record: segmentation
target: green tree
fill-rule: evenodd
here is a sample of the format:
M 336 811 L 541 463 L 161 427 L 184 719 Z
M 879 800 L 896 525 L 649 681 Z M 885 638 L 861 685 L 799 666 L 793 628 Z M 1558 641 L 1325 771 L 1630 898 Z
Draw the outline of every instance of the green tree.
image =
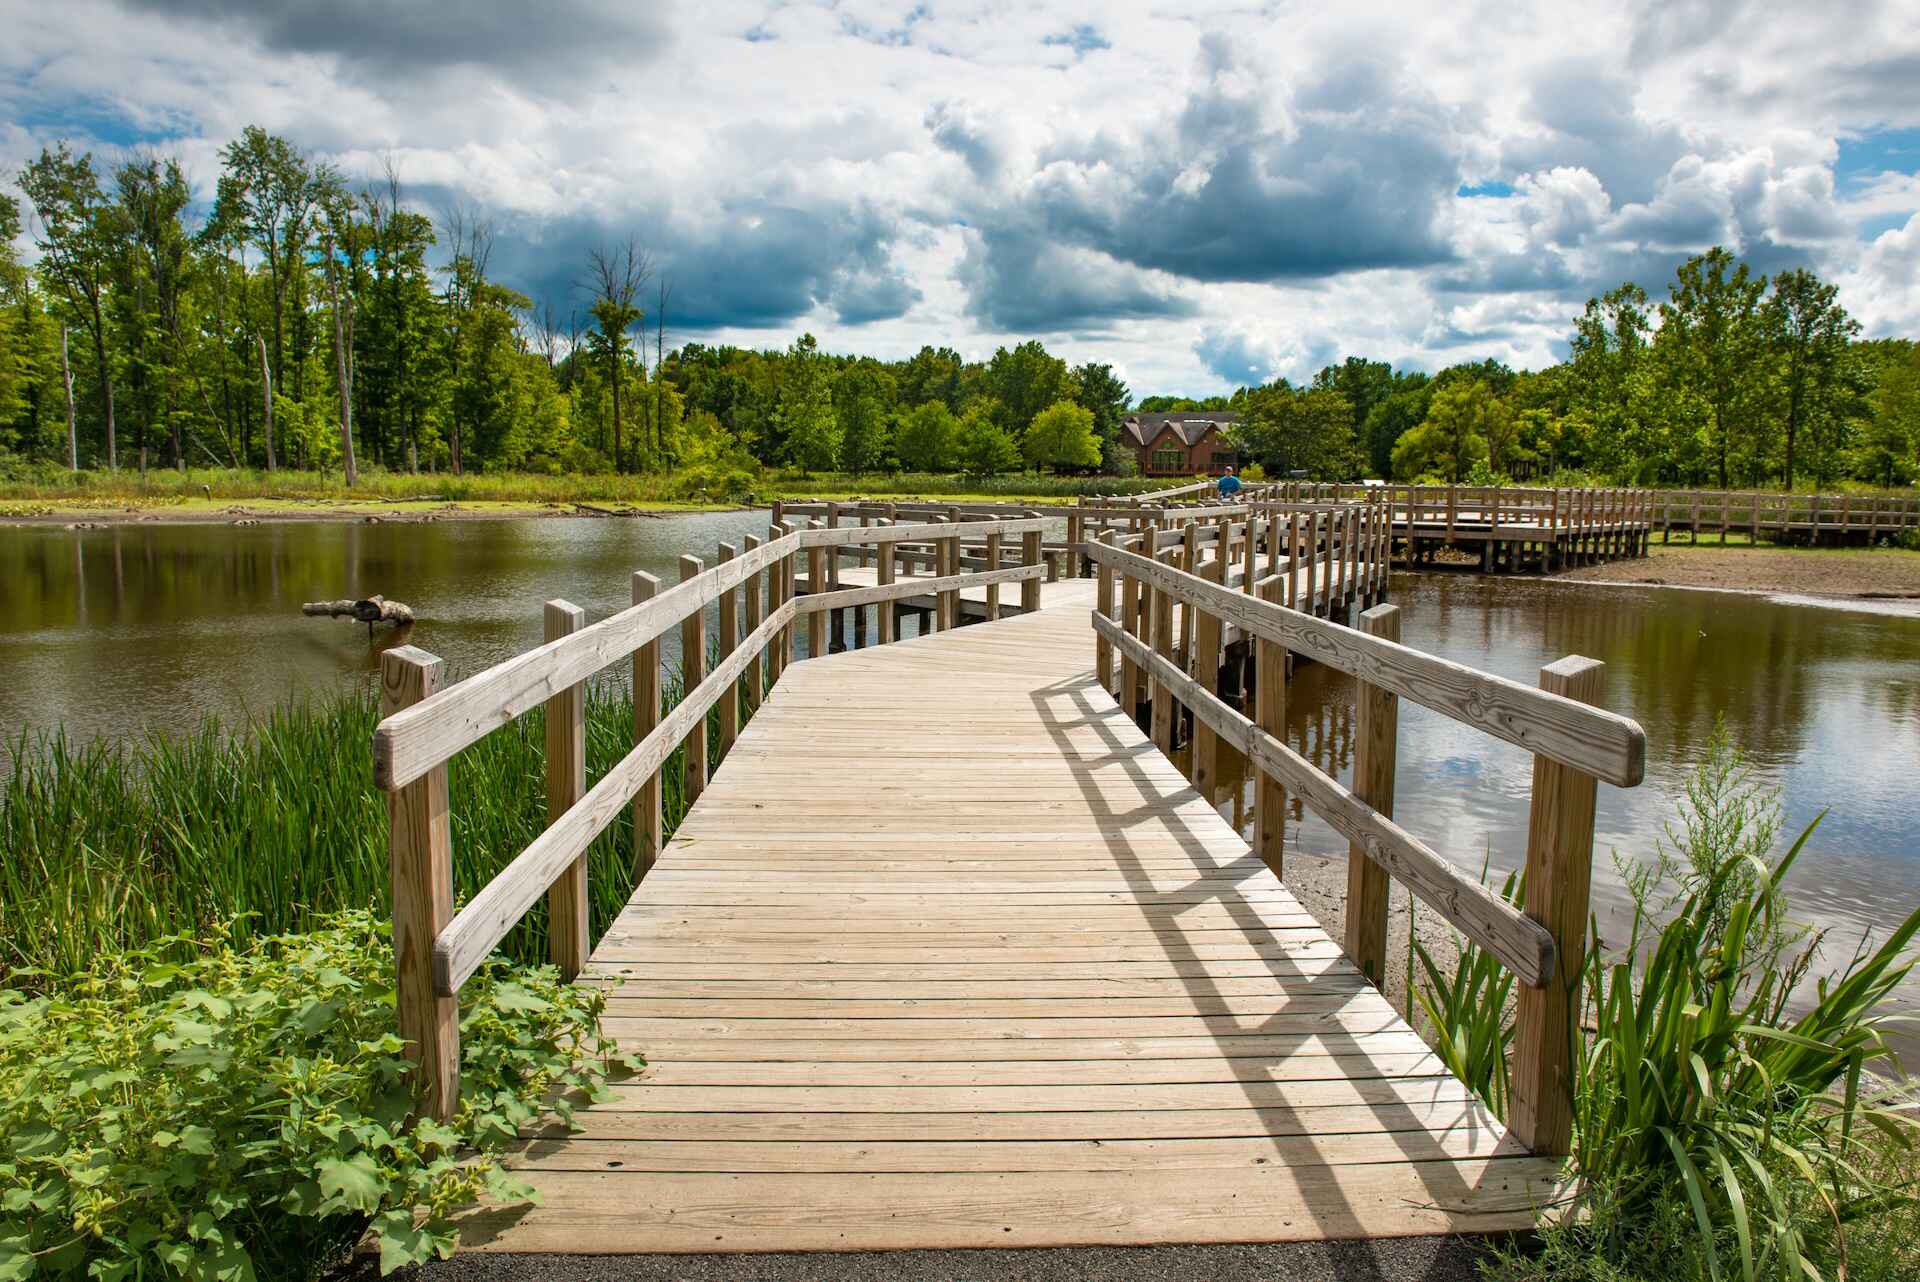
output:
M 1425 374 L 1416 372 L 1396 376 L 1396 391 L 1374 404 L 1367 415 L 1361 432 L 1371 473 L 1381 477 L 1392 476 L 1392 452 L 1402 435 L 1424 421 L 1431 392 L 1430 381 Z
M 1590 429 L 1585 437 L 1594 450 L 1590 461 L 1611 474 L 1622 475 L 1659 454 L 1659 443 L 1650 428 L 1653 417 L 1648 411 L 1646 366 L 1651 338 L 1647 296 L 1639 286 L 1628 281 L 1599 298 L 1590 298 L 1582 315 L 1576 319 L 1570 346 L 1570 400 Z
M 1875 386 L 1870 399 L 1872 415 L 1859 446 L 1860 471 L 1869 479 L 1889 487 L 1920 472 L 1920 343 L 1901 338 L 1861 345 L 1876 369 Z
M 314 164 L 287 140 L 268 134 L 258 126 L 247 126 L 240 138 L 222 150 L 224 171 L 218 183 L 212 220 L 248 241 L 260 252 L 268 277 L 271 318 L 273 380 L 277 390 L 287 389 L 286 322 L 288 297 L 306 276 L 305 254 L 313 231 L 311 215 L 333 176 L 326 166 Z M 271 437 L 267 441 L 268 466 L 275 465 Z
M 1074 369 L 1075 400 L 1093 414 L 1095 435 L 1100 445 L 1102 470 L 1112 473 L 1122 452 L 1131 461 L 1132 451 L 1122 449 L 1120 442 L 1122 424 L 1131 404 L 1131 391 L 1115 374 L 1110 364 L 1088 362 Z
M 1793 490 L 1797 448 L 1805 432 L 1823 438 L 1822 461 L 1831 455 L 1844 428 L 1860 407 L 1858 392 L 1863 382 L 1853 364 L 1851 345 L 1861 328 L 1837 301 L 1837 287 L 1823 282 L 1809 270 L 1797 269 L 1776 276 L 1761 321 L 1776 364 L 1784 432 L 1783 489 Z
M 1076 402 L 1062 400 L 1038 412 L 1028 427 L 1023 446 L 1024 457 L 1030 467 L 1050 466 L 1058 473 L 1070 467 L 1097 467 L 1101 462 L 1101 445 L 1095 433 L 1094 413 Z
M 1717 247 L 1680 265 L 1671 292 L 1671 301 L 1660 306 L 1662 321 L 1654 349 L 1665 358 L 1669 383 L 1685 382 L 1700 401 L 1704 415 L 1705 446 L 1715 462 L 1719 488 L 1728 489 L 1737 433 L 1759 431 L 1759 404 L 1762 385 L 1764 342 L 1761 308 L 1767 282 L 1723 248 Z M 1749 441 L 1756 460 L 1762 452 L 1757 441 Z
M 1354 434 L 1352 407 L 1343 394 L 1330 388 L 1296 389 L 1282 381 L 1250 393 L 1241 404 L 1241 419 L 1229 436 L 1231 442 L 1251 455 L 1269 476 L 1284 476 L 1297 469 L 1316 479 L 1349 480 L 1358 475 L 1363 463 Z
M 1065 361 L 1050 355 L 1038 340 L 1030 340 L 1013 349 L 998 348 L 988 364 L 985 378 L 986 390 L 997 404 L 997 422 L 1017 439 L 1041 410 L 1061 400 L 1074 400 L 1075 390 L 1072 376 Z
M 169 444 L 171 466 L 183 465 L 180 416 L 173 412 L 174 387 L 182 357 L 180 312 L 191 268 L 191 246 L 181 219 L 192 195 L 178 163 L 145 157 L 129 162 L 116 171 L 117 188 L 114 316 L 123 351 L 136 422 L 136 442 L 142 474 L 147 468 L 150 431 L 164 427 Z
M 899 424 L 895 440 L 895 451 L 903 467 L 910 471 L 935 473 L 951 470 L 956 463 L 955 444 L 958 423 L 943 401 L 930 400 L 915 405 L 904 413 Z
M 91 338 L 101 407 L 107 468 L 117 469 L 117 439 L 113 372 L 108 352 L 108 302 L 113 236 L 113 210 L 103 193 L 89 154 L 75 158 L 63 141 L 52 151 L 44 150 L 19 173 L 19 185 L 33 206 L 41 228 L 34 241 L 42 256 L 39 271 Z
M 1019 451 L 1012 435 L 996 422 L 996 406 L 990 399 L 980 398 L 970 404 L 957 425 L 954 444 L 956 460 L 967 474 L 990 476 L 1014 470 L 1020 463 Z
M 843 430 L 839 463 L 848 472 L 863 473 L 878 470 L 886 465 L 892 453 L 889 413 L 895 394 L 894 378 L 874 360 L 859 360 L 848 365 L 835 381 L 833 392 L 835 408 Z
M 593 300 L 588 309 L 597 327 L 589 346 L 602 363 L 611 398 L 612 460 L 616 471 L 627 470 L 622 438 L 623 385 L 628 381 L 630 360 L 634 350 L 628 335 L 643 320 L 643 311 L 637 304 L 638 292 L 653 273 L 650 259 L 631 237 L 620 247 L 591 249 L 588 256 L 589 282 Z
M 951 412 L 957 410 L 962 402 L 966 364 L 957 352 L 947 347 L 923 346 L 917 354 L 904 363 L 899 376 L 899 397 L 904 405 L 917 405 L 930 401 L 938 401 Z
M 1449 483 L 1461 483 L 1477 463 L 1488 462 L 1488 420 L 1499 413 L 1498 399 L 1485 382 L 1458 380 L 1436 389 L 1431 399 L 1425 421 L 1402 437 L 1392 453 L 1396 478 L 1410 481 L 1433 473 Z
M 810 333 L 801 335 L 788 350 L 786 375 L 782 385 L 775 418 L 784 440 L 788 459 L 804 473 L 833 470 L 839 458 L 843 432 L 834 409 L 827 359 L 819 353 L 816 340 Z

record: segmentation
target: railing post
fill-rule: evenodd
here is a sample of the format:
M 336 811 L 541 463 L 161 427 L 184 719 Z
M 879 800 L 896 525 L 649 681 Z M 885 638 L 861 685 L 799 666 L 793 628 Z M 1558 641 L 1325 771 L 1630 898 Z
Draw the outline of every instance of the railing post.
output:
M 1359 799 L 1387 818 L 1392 816 L 1397 745 L 1398 696 L 1362 680 L 1357 691 L 1353 791 Z M 1373 985 L 1384 989 L 1389 890 L 1389 874 L 1369 857 L 1359 843 L 1350 844 L 1346 912 L 1346 949 L 1353 962 Z M 1358 620 L 1361 632 L 1397 644 L 1401 632 L 1399 607 L 1381 604 L 1364 612 Z
M 1120 587 L 1121 627 L 1131 636 L 1144 640 L 1146 630 L 1141 625 L 1140 580 L 1122 569 Z M 1124 713 L 1131 719 L 1136 715 L 1139 695 L 1139 665 L 1129 651 L 1121 655 L 1118 701 Z
M 985 540 L 986 570 L 991 571 L 999 570 L 1002 554 L 1002 537 L 995 525 L 999 518 L 994 517 Z M 996 582 L 985 588 L 986 617 L 989 622 L 996 621 L 1000 618 L 1000 587 Z
M 1067 520 L 1066 578 L 1075 579 L 1080 578 L 1080 544 L 1084 536 L 1084 516 L 1076 509 L 1069 509 Z
M 1518 987 L 1508 1129 L 1533 1154 L 1559 1157 L 1569 1151 L 1572 1127 L 1574 1031 L 1580 1008 L 1580 986 L 1585 958 L 1597 787 L 1595 777 L 1543 756 L 1535 756 L 1525 871 L 1525 914 L 1546 928 L 1555 941 L 1555 971 L 1541 987 Z M 1597 703 L 1603 687 L 1604 663 L 1571 655 L 1541 669 L 1539 683 L 1544 691 L 1588 703 Z
M 750 576 L 745 584 L 746 616 L 744 622 L 744 632 L 749 636 L 756 632 L 764 619 L 764 586 L 770 577 L 769 570 L 763 569 Z M 743 676 L 745 714 L 750 717 L 759 707 L 764 697 L 764 647 L 755 650 L 748 660 Z M 750 557 L 761 545 L 761 541 L 754 534 L 743 537 L 743 554 Z
M 1112 619 L 1114 615 L 1114 573 L 1112 567 L 1103 561 L 1096 564 L 1096 612 L 1104 618 Z M 1101 687 L 1111 692 L 1114 688 L 1112 644 L 1104 633 L 1096 633 L 1095 655 L 1097 680 Z M 1103 533 L 1099 541 L 1109 548 L 1113 546 L 1112 533 Z
M 816 546 L 808 549 L 808 571 L 810 594 L 820 594 L 829 591 L 826 548 Z M 827 653 L 825 631 L 827 616 L 825 610 L 810 610 L 807 614 L 808 658 L 817 658 Z M 808 529 L 824 528 L 819 520 L 811 520 Z
M 891 586 L 895 581 L 895 550 L 898 545 L 892 542 L 885 542 L 878 545 L 876 551 L 876 583 L 881 586 Z M 877 618 L 878 643 L 882 645 L 891 644 L 895 639 L 896 601 L 886 600 L 876 604 Z M 889 527 L 895 522 L 884 518 L 879 522 L 882 527 Z
M 1259 728 L 1281 742 L 1286 742 L 1287 692 L 1287 651 L 1281 644 L 1259 637 L 1255 643 L 1255 700 L 1254 719 Z M 1255 850 L 1275 878 L 1282 878 L 1287 801 L 1284 786 L 1264 769 L 1255 766 Z M 1271 579 L 1265 590 L 1265 597 L 1270 603 L 1281 604 L 1281 580 Z
M 827 562 L 827 588 L 837 590 L 840 586 L 839 576 L 840 549 L 836 547 L 825 549 Z M 837 501 L 827 503 L 825 528 L 831 530 L 839 527 L 840 505 Z M 816 592 L 824 590 L 818 582 L 812 586 Z
M 460 1057 L 457 998 L 436 994 L 432 973 L 432 951 L 437 938 L 453 917 L 447 765 L 443 762 L 412 782 L 388 793 L 390 868 L 393 919 L 392 940 L 396 970 L 396 1021 L 407 1055 L 419 1068 L 420 1107 L 428 1117 L 449 1122 L 458 1106 Z M 399 646 L 381 654 L 383 719 L 419 702 L 435 692 L 443 661 L 415 646 Z
M 637 885 L 655 863 L 664 844 L 661 779 L 657 770 L 641 785 L 632 804 L 633 842 L 632 881 Z M 638 648 L 633 654 L 634 744 L 639 744 L 658 726 L 661 710 L 660 646 L 657 639 Z M 632 575 L 632 602 L 637 605 L 654 598 L 659 592 L 659 580 L 649 573 L 637 572 Z
M 1034 529 L 1022 535 L 1022 565 L 1029 568 L 1041 565 L 1042 547 L 1042 533 Z M 1032 613 L 1039 610 L 1041 602 L 1041 584 L 1038 577 L 1029 577 L 1021 582 L 1021 607 L 1024 613 Z
M 1175 727 L 1172 689 L 1149 673 L 1149 682 L 1152 696 L 1151 737 L 1156 746 L 1171 760 Z M 1151 642 L 1154 651 L 1169 662 L 1173 662 L 1173 597 L 1166 590 L 1156 587 L 1151 594 L 1152 629 Z M 1170 549 L 1161 563 L 1170 566 L 1176 562 L 1178 552 Z
M 718 649 L 722 662 L 732 655 L 740 639 L 738 612 L 739 588 L 722 592 L 718 602 Z M 718 702 L 719 759 L 724 761 L 738 735 L 740 686 L 737 680 Z M 732 545 L 723 543 L 718 546 L 717 564 L 725 564 L 736 557 L 736 550 Z
M 681 622 L 683 698 L 688 698 L 704 678 L 706 671 L 706 636 L 704 608 L 696 608 Z M 683 744 L 683 787 L 685 806 L 690 809 L 702 793 L 707 781 L 707 719 L 703 716 L 696 719 Z M 691 555 L 682 555 L 679 560 L 681 582 L 685 583 L 704 572 L 704 561 Z
M 546 791 L 546 824 L 553 825 L 581 798 L 585 790 L 585 684 L 576 684 L 549 697 L 545 703 Z M 548 891 L 550 959 L 567 982 L 575 978 L 584 967 L 590 951 L 588 911 L 587 857 L 583 854 L 558 876 Z M 585 627 L 585 610 L 562 599 L 544 604 L 544 640 L 552 643 Z
M 797 554 L 791 552 L 781 559 L 779 573 L 779 604 L 783 605 L 795 598 L 797 590 L 796 578 L 798 566 Z M 777 658 L 776 682 L 780 673 L 792 664 L 794 657 L 795 626 L 790 622 L 781 630 Z M 784 538 L 794 533 L 796 527 L 791 524 L 781 524 L 775 537 Z
M 1190 603 L 1185 611 L 1195 618 L 1194 641 L 1191 659 L 1192 676 L 1198 685 L 1208 693 L 1218 694 L 1222 636 L 1221 619 L 1210 611 Z M 1194 719 L 1191 767 L 1193 785 L 1211 806 L 1215 803 L 1219 786 L 1219 737 L 1197 714 Z M 1229 566 L 1230 518 L 1222 518 L 1216 525 L 1218 536 L 1213 578 L 1222 587 L 1226 586 Z

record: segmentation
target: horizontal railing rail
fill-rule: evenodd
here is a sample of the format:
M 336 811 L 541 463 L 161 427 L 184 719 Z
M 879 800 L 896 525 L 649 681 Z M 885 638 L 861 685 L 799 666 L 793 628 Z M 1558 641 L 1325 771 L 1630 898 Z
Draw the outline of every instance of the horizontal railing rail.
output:
M 690 805 L 704 788 L 709 767 L 709 717 L 719 716 L 718 756 L 723 760 L 738 730 L 743 696 L 749 713 L 793 657 L 795 624 L 808 619 L 810 654 L 824 653 L 818 622 L 824 612 L 935 594 L 937 628 L 957 627 L 959 592 L 983 586 L 994 618 L 1001 586 L 1019 585 L 1022 609 L 1039 608 L 1044 519 L 995 520 L 986 527 L 988 570 L 962 571 L 960 539 L 977 526 L 952 522 L 795 530 L 783 523 L 739 550 L 723 544 L 711 569 L 691 555 L 681 559 L 682 582 L 663 593 L 651 575 L 634 575 L 634 606 L 589 627 L 580 608 L 559 600 L 546 604 L 546 644 L 436 692 L 441 660 L 410 646 L 383 655 L 383 718 L 372 736 L 376 783 L 389 794 L 397 1023 L 421 1074 L 423 1108 L 445 1120 L 457 1106 L 459 1071 L 457 993 L 497 945 L 544 896 L 549 904 L 551 955 L 567 979 L 577 975 L 589 952 L 586 854 L 591 844 L 631 807 L 635 826 L 635 876 L 643 876 L 662 846 L 660 770 L 683 745 L 684 793 Z M 546 708 L 548 825 L 465 905 L 454 906 L 447 764 L 457 753 L 538 705 Z M 635 746 L 589 788 L 584 767 L 584 681 L 628 657 L 634 661 Z M 797 595 L 796 559 L 805 553 L 813 584 L 822 584 L 829 552 L 860 545 L 879 558 L 878 585 Z M 681 628 L 683 696 L 670 712 L 660 716 L 659 641 L 674 627 Z M 912 543 L 936 548 L 939 572 L 932 577 L 895 577 L 896 550 Z M 708 671 L 707 610 L 718 604 L 718 659 Z M 882 610 L 882 641 L 892 640 L 891 614 Z M 740 635 L 742 595 L 748 629 Z
M 1180 707 L 1193 717 L 1193 734 L 1184 752 L 1191 780 L 1210 804 L 1218 800 L 1220 744 L 1239 752 L 1254 777 L 1255 848 L 1276 875 L 1281 874 L 1288 791 L 1350 842 L 1346 950 L 1375 985 L 1384 981 L 1389 877 L 1395 877 L 1519 978 L 1509 1130 L 1535 1153 L 1564 1154 L 1570 1142 L 1572 1117 L 1571 1032 L 1585 950 L 1597 784 L 1634 787 L 1645 775 L 1645 734 L 1637 722 L 1596 706 L 1604 665 L 1574 655 L 1543 668 L 1537 689 L 1399 644 L 1399 612 L 1384 603 L 1366 611 L 1352 630 L 1280 603 L 1301 575 L 1295 567 L 1229 588 L 1222 557 L 1210 577 L 1191 572 L 1194 544 L 1148 555 L 1158 535 L 1107 533 L 1084 548 L 1099 578 L 1093 621 L 1097 678 L 1131 712 L 1145 700 L 1153 742 L 1175 759 Z M 1523 905 L 1517 908 L 1451 863 L 1391 817 L 1398 703 L 1403 698 L 1531 752 L 1534 760 Z M 1292 654 L 1308 655 L 1357 679 L 1354 780 L 1350 788 L 1285 744 L 1286 676 Z M 1238 709 L 1218 691 L 1223 639 L 1229 625 L 1252 643 L 1253 707 Z M 1363 507 L 1362 542 L 1368 519 L 1385 525 L 1383 505 Z M 1175 608 L 1185 642 L 1175 645 Z

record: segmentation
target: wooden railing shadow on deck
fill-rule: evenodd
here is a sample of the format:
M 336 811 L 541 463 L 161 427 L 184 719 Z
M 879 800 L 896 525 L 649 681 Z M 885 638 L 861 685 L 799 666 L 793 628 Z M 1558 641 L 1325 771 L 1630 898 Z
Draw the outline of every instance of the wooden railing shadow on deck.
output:
M 423 1110 L 444 1121 L 457 1109 L 459 1088 L 458 991 L 494 948 L 542 897 L 550 904 L 552 959 L 571 980 L 589 955 L 586 854 L 593 840 L 632 806 L 636 876 L 643 875 L 663 843 L 658 772 L 684 742 L 685 794 L 696 798 L 708 777 L 708 715 L 718 708 L 719 754 L 724 757 L 738 728 L 742 697 L 757 701 L 793 659 L 795 622 L 821 613 L 932 593 L 943 601 L 940 626 L 958 623 L 952 603 L 963 588 L 1019 584 L 1026 609 L 1038 608 L 1043 519 L 1001 520 L 992 525 L 994 566 L 961 573 L 960 539 L 971 527 L 957 523 L 805 529 L 776 525 L 765 543 L 749 538 L 743 551 L 724 546 L 714 567 L 683 556 L 681 583 L 663 592 L 651 575 L 635 575 L 632 607 L 588 627 L 582 610 L 562 600 L 546 603 L 546 644 L 440 691 L 441 660 L 415 647 L 399 647 L 382 655 L 383 719 L 373 734 L 374 781 L 388 793 L 397 1021 L 409 1055 L 419 1066 Z M 541 704 L 546 708 L 548 827 L 465 906 L 453 905 L 447 767 L 453 755 Z M 635 747 L 590 788 L 584 777 L 583 682 L 630 656 L 634 663 Z M 799 596 L 793 591 L 796 558 L 805 553 L 814 569 L 856 545 L 879 553 L 883 580 L 877 586 Z M 682 628 L 684 695 L 673 711 L 661 716 L 658 640 L 674 627 Z M 896 545 L 911 542 L 933 545 L 942 573 L 890 582 Z M 707 671 L 706 608 L 719 602 L 719 661 Z M 999 566 L 999 542 L 1018 538 L 1019 564 Z M 738 636 L 739 599 L 745 587 L 748 633 Z
M 1352 1106 L 1301 1106 L 1291 1096 L 1296 1078 L 1275 1070 L 1315 1041 L 1345 1081 L 1393 1080 L 1411 1071 L 1409 1064 L 1377 1062 L 1365 1040 L 1371 1030 L 1321 1028 L 1289 1051 L 1271 1048 L 1294 1030 L 1297 1013 L 1293 1008 L 1250 1026 L 1235 1014 L 1201 957 L 1177 930 L 1155 934 L 1197 1012 L 1216 1007 L 1225 1013 L 1200 1020 L 1226 1060 L 1257 1063 L 1267 1074 L 1237 1073 L 1235 1080 L 1272 1140 L 1277 1155 L 1293 1174 L 1334 1170 L 1311 1140 L 1324 1129 L 1316 1114 L 1351 1108 L 1377 1122 L 1408 1161 L 1413 1162 L 1431 1205 L 1462 1208 L 1472 1203 L 1475 1190 L 1437 1136 L 1432 1117 L 1419 1116 L 1407 1102 L 1386 1091 Z M 1073 755 L 1068 729 L 1090 725 L 1098 726 L 1114 752 L 1106 759 L 1132 776 L 1144 794 L 1151 797 L 1157 786 L 1113 733 L 1110 719 L 1086 699 L 1087 684 L 1073 681 L 1035 694 L 1038 714 L 1058 734 L 1064 754 Z M 1311 970 L 1278 950 L 1260 962 L 1294 1009 L 1324 996 L 1336 1013 L 1358 994 L 1336 966 Z M 1170 897 L 1196 892 L 1225 911 L 1252 943 L 1270 937 L 1271 927 L 1238 892 L 1240 882 L 1200 877 Z M 1326 1239 L 1364 1236 L 1358 1211 L 1346 1202 L 1340 1181 L 1329 1177 L 1316 1183 L 1320 1196 L 1307 1204 Z M 1143 901 L 1163 893 L 1150 871 L 1133 858 L 1122 831 L 1109 844 L 1108 854 Z M 1082 791 L 1094 811 L 1124 826 L 1130 813 L 1115 810 L 1090 774 L 1081 778 Z M 1048 699 L 1063 695 L 1075 699 L 1077 718 L 1062 722 Z M 1386 1277 L 1371 1260 L 1359 1260 L 1355 1277 L 1384 1282 Z M 1137 812 L 1159 823 L 1172 823 L 1163 807 L 1148 800 Z M 1468 1100 L 1458 1105 L 1462 1121 L 1471 1132 L 1481 1111 Z M 1197 849 L 1218 848 L 1188 828 Z M 1398 1025 L 1398 1017 L 1387 1015 L 1384 1026 Z M 1230 866 L 1215 865 L 1198 871 L 1217 871 Z M 1438 1064 L 1430 1051 L 1420 1059 Z
M 1633 720 L 1590 706 L 1600 697 L 1603 664 L 1573 655 L 1542 668 L 1539 690 L 1399 645 L 1397 608 L 1377 605 L 1353 631 L 1273 602 L 1281 587 L 1273 577 L 1237 592 L 1130 549 L 1111 534 L 1085 549 L 1101 577 L 1094 617 L 1097 679 L 1130 710 L 1143 679 L 1153 707 L 1150 732 L 1162 751 L 1172 756 L 1176 701 L 1192 714 L 1196 729 L 1191 778 L 1211 803 L 1218 788 L 1200 752 L 1208 735 L 1237 749 L 1256 772 L 1256 850 L 1278 876 L 1282 870 L 1283 814 L 1288 789 L 1351 843 L 1346 949 L 1376 984 L 1383 976 L 1389 873 L 1520 978 L 1508 1125 L 1510 1132 L 1535 1155 L 1564 1155 L 1572 1137 L 1571 1047 L 1586 934 L 1597 783 L 1635 787 L 1644 775 L 1645 734 Z M 1523 911 L 1513 908 L 1391 819 L 1397 701 L 1403 697 L 1535 754 Z M 1284 743 L 1286 657 L 1290 649 L 1356 677 L 1361 721 L 1352 790 L 1323 772 Z M 1210 680 L 1222 624 L 1232 624 L 1256 645 L 1256 709 L 1251 719 L 1218 697 Z M 1190 619 L 1211 620 L 1195 629 L 1202 648 L 1177 664 L 1169 619 L 1176 602 Z M 1145 534 L 1127 541 L 1143 551 L 1158 544 Z

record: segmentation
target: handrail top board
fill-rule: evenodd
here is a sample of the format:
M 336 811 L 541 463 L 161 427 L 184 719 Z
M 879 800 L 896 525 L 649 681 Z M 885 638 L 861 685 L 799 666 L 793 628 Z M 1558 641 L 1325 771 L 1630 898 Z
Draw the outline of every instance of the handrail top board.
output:
M 1208 582 L 1132 552 L 1095 542 L 1083 549 L 1094 562 L 1119 568 L 1186 602 L 1210 610 L 1252 634 L 1290 648 L 1504 740 L 1624 788 L 1641 783 L 1645 767 L 1645 731 L 1633 719 L 1366 634 Z
M 763 569 L 799 550 L 956 537 L 963 526 L 950 523 L 802 529 L 700 572 L 650 600 L 618 612 L 579 631 L 506 660 L 383 720 L 375 729 L 372 742 L 375 785 L 389 791 L 416 780 L 448 758 L 560 692 L 623 659 Z M 997 533 L 1039 533 L 1046 527 L 1042 518 L 995 522 Z

